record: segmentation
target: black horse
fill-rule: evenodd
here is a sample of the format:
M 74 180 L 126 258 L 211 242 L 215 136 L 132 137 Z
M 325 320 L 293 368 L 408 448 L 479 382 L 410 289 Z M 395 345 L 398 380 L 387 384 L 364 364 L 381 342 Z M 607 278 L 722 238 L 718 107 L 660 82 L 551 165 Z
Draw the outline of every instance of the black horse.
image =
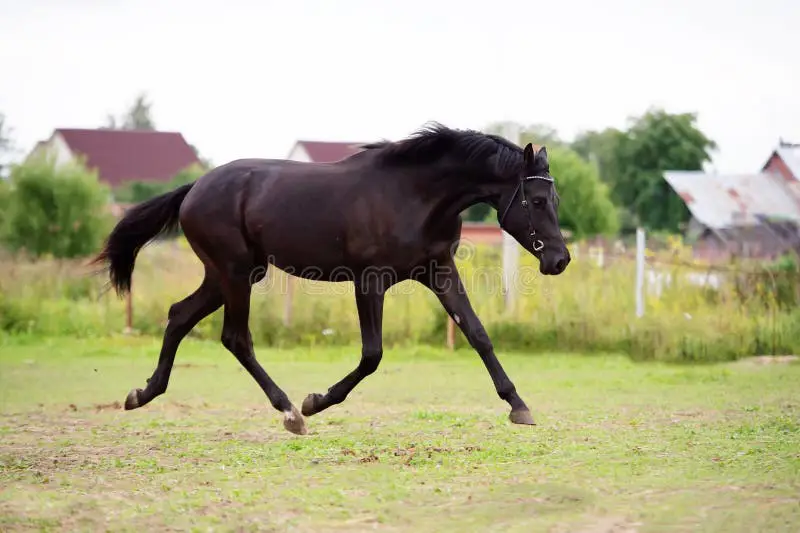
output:
M 534 425 L 532 415 L 498 360 L 486 332 L 472 308 L 453 261 L 461 231 L 461 211 L 482 201 L 497 209 L 499 225 L 539 260 L 541 274 L 559 275 L 571 260 L 558 224 L 557 197 L 544 146 L 537 153 L 530 143 L 524 149 L 498 136 L 451 129 L 434 123 L 400 142 L 380 142 L 363 146 L 363 151 L 339 162 L 321 164 L 259 159 L 236 160 L 213 169 L 196 181 L 133 207 L 117 224 L 94 263 L 107 263 L 111 282 L 119 295 L 128 291 L 138 250 L 154 238 L 179 227 L 204 266 L 205 277 L 195 292 L 170 307 L 158 365 L 144 389 L 132 389 L 125 401 L 126 411 L 144 406 L 166 391 L 178 344 L 200 320 L 224 306 L 221 341 L 258 383 L 275 409 L 284 413 L 284 427 L 295 434 L 307 434 L 304 418 L 341 402 L 365 377 L 375 372 L 382 358 L 382 318 L 385 292 L 396 283 L 411 279 L 432 290 L 483 361 L 500 397 L 511 405 L 510 419 L 513 423 Z M 324 394 L 309 394 L 302 403 L 302 414 L 256 360 L 248 323 L 251 286 L 263 278 L 270 265 L 302 278 L 336 282 L 353 282 L 361 332 L 362 352 L 359 365 Z

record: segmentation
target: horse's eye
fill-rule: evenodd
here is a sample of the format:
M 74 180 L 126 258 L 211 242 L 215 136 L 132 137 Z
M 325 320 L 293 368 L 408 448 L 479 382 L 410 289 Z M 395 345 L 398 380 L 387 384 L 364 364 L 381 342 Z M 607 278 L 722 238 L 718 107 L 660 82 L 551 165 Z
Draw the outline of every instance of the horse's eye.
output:
M 544 198 L 538 197 L 536 197 L 532 199 L 532 204 L 536 207 L 542 207 L 545 205 L 546 201 Z

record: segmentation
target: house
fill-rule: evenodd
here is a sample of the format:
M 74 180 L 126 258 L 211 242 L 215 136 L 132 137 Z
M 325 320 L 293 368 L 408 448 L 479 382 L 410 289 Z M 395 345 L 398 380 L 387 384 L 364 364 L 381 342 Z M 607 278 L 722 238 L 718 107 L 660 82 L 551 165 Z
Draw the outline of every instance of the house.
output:
M 781 139 L 778 146 L 770 155 L 767 161 L 762 168 L 762 172 L 770 172 L 781 176 L 788 182 L 800 182 L 800 144 L 795 144 L 786 142 Z
M 786 186 L 795 197 L 800 201 L 800 144 L 794 144 L 785 142 L 781 139 L 778 146 L 772 153 L 762 168 L 762 172 L 767 172 L 782 177 Z
M 800 226 L 800 196 L 795 196 L 783 175 L 775 172 L 764 171 L 751 174 L 708 174 L 701 171 L 669 171 L 664 173 L 664 178 L 686 204 L 692 216 L 688 232 L 690 240 L 694 241 L 694 254 L 697 258 L 712 261 L 726 260 L 733 256 L 767 259 L 775 258 L 793 249 L 795 241 L 791 235 L 792 231 L 784 229 Z
M 339 161 L 362 151 L 361 146 L 369 143 L 332 142 L 318 141 L 299 140 L 295 144 L 289 154 L 288 160 L 319 163 L 326 163 Z
M 100 181 L 112 187 L 117 187 L 129 181 L 170 181 L 177 173 L 194 164 L 203 165 L 192 146 L 188 144 L 181 133 L 143 130 L 91 129 L 60 128 L 55 130 L 47 140 L 39 142 L 29 154 L 28 158 L 44 153 L 52 154 L 57 164 L 73 160 L 79 156 L 84 158 L 87 167 L 96 170 Z

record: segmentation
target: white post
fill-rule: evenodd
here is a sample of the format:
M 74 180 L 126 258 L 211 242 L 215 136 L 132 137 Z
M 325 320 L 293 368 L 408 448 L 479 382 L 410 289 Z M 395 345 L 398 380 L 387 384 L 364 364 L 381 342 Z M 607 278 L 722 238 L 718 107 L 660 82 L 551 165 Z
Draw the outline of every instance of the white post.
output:
M 635 289 L 636 303 L 636 316 L 640 318 L 644 315 L 644 301 L 645 247 L 645 232 L 643 228 L 637 228 L 636 239 L 636 285 Z
M 514 306 L 516 288 L 514 286 L 514 282 L 518 266 L 519 256 L 519 245 L 511 235 L 503 231 L 503 252 L 502 256 L 503 278 L 503 285 L 506 311 L 510 311 Z
M 514 281 L 517 272 L 519 260 L 519 245 L 511 235 L 504 231 L 502 231 L 503 241 L 502 240 L 503 252 L 502 257 L 504 300 L 505 298 L 505 308 L 507 312 L 513 309 L 516 296 L 515 292 Z M 503 127 L 503 137 L 516 144 L 519 144 L 519 133 L 518 126 L 515 122 L 507 121 Z

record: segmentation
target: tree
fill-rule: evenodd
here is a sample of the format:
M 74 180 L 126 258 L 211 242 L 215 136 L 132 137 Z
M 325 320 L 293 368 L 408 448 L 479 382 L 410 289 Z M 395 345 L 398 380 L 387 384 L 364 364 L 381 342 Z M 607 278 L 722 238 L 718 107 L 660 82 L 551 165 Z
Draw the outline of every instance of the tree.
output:
M 560 137 L 556 129 L 547 124 L 539 123 L 535 123 L 526 125 L 512 122 L 511 124 L 515 125 L 519 135 L 519 143 L 522 147 L 526 142 L 531 142 L 536 145 L 545 145 L 549 148 L 558 145 L 563 146 L 567 144 Z M 487 133 L 503 136 L 505 126 L 508 122 L 493 122 L 483 130 Z
M 81 162 L 71 162 L 56 166 L 54 158 L 42 156 L 34 158 L 21 165 L 12 166 L 9 187 L 5 199 L 3 240 L 13 250 L 23 249 L 36 256 L 48 254 L 61 258 L 71 258 L 85 256 L 96 251 L 109 227 L 111 218 L 107 208 L 108 192 L 107 187 L 98 181 L 96 173 L 88 171 Z
M 469 207 L 462 212 L 462 220 L 469 222 L 488 222 L 490 223 L 494 221 L 493 212 L 491 206 L 485 203 L 478 203 Z
M 701 170 L 705 162 L 710 160 L 709 151 L 717 146 L 696 127 L 696 115 L 692 113 L 670 114 L 660 109 L 650 109 L 642 115 L 629 119 L 629 127 L 625 130 L 610 128 L 599 131 L 590 131 L 579 134 L 571 144 L 572 148 L 586 160 L 597 166 L 600 177 L 611 189 L 612 198 L 618 207 L 621 228 L 623 232 L 632 232 L 640 224 L 651 230 L 677 232 L 688 221 L 690 214 L 683 201 L 671 188 L 663 178 L 664 170 Z
M 122 129 L 117 126 L 117 121 L 116 117 L 112 114 L 107 114 L 106 123 L 107 124 L 100 129 L 109 129 L 113 130 L 120 129 Z
M 206 171 L 203 166 L 195 164 L 188 167 L 178 172 L 169 182 L 149 181 L 135 181 L 129 182 L 115 190 L 114 194 L 116 201 L 126 203 L 139 203 L 170 191 L 182 185 L 195 181 L 201 177 Z
M 595 167 L 583 159 L 573 150 L 565 146 L 556 144 L 553 148 L 547 147 L 551 175 L 554 176 L 556 189 L 560 198 L 559 211 L 559 221 L 562 228 L 570 230 L 577 239 L 600 234 L 613 235 L 619 230 L 619 221 L 616 207 L 611 198 L 609 187 L 601 181 Z
M 3 161 L 6 155 L 12 152 L 14 147 L 11 135 L 11 128 L 8 127 L 6 123 L 6 118 L 4 113 L 0 112 L 0 179 L 2 179 L 4 168 Z
M 0 179 L 0 241 L 6 233 L 6 224 L 10 207 L 11 193 L 10 185 L 8 183 L 6 179 Z
M 116 202 L 131 204 L 137 204 L 167 192 L 164 182 L 152 181 L 130 181 L 114 189 L 114 198 Z
M 4 114 L 0 111 L 0 239 L 4 234 L 5 226 L 5 222 L 7 218 L 10 198 L 10 186 L 4 178 L 4 173 L 5 167 L 3 163 L 4 156 L 12 150 L 12 141 L 10 135 L 10 128 L 7 127 Z
M 168 183 L 168 191 L 178 187 L 195 181 L 204 175 L 207 171 L 205 166 L 196 164 L 193 164 L 179 171 Z
M 4 113 L 0 112 L 0 155 L 4 154 L 12 149 L 12 142 L 10 137 L 11 131 L 8 127 L 6 123 L 6 118 Z
M 638 225 L 638 220 L 636 216 L 619 195 L 619 157 L 620 149 L 626 138 L 625 132 L 615 128 L 607 128 L 600 131 L 588 131 L 579 133 L 569 146 L 584 159 L 595 167 L 601 181 L 608 186 L 611 198 L 616 208 L 620 231 L 624 234 L 634 233 Z
M 678 232 L 691 216 L 684 202 L 662 177 L 666 170 L 684 170 L 689 171 L 702 170 L 704 163 L 711 160 L 709 152 L 717 145 L 696 127 L 696 113 L 671 114 L 659 109 L 650 109 L 641 116 L 631 120 L 631 126 L 620 139 L 614 151 L 614 177 L 611 181 L 615 197 L 649 230 Z
M 625 133 L 615 128 L 607 128 L 601 131 L 590 131 L 579 133 L 569 146 L 585 159 L 596 166 L 601 180 L 609 185 L 613 185 L 619 172 L 617 165 L 617 159 L 618 149 L 625 137 Z
M 121 117 L 119 123 L 113 115 L 109 114 L 107 117 L 107 123 L 106 128 L 111 129 L 122 129 L 131 130 L 135 129 L 144 130 L 155 130 L 156 128 L 153 120 L 151 114 L 152 103 L 147 102 L 145 93 L 141 93 L 136 98 L 133 104 L 126 114 Z
M 156 130 L 155 126 L 151 116 L 151 110 L 152 104 L 147 102 L 144 94 L 140 94 L 136 99 L 132 107 L 129 111 L 123 124 L 123 129 L 133 129 Z

